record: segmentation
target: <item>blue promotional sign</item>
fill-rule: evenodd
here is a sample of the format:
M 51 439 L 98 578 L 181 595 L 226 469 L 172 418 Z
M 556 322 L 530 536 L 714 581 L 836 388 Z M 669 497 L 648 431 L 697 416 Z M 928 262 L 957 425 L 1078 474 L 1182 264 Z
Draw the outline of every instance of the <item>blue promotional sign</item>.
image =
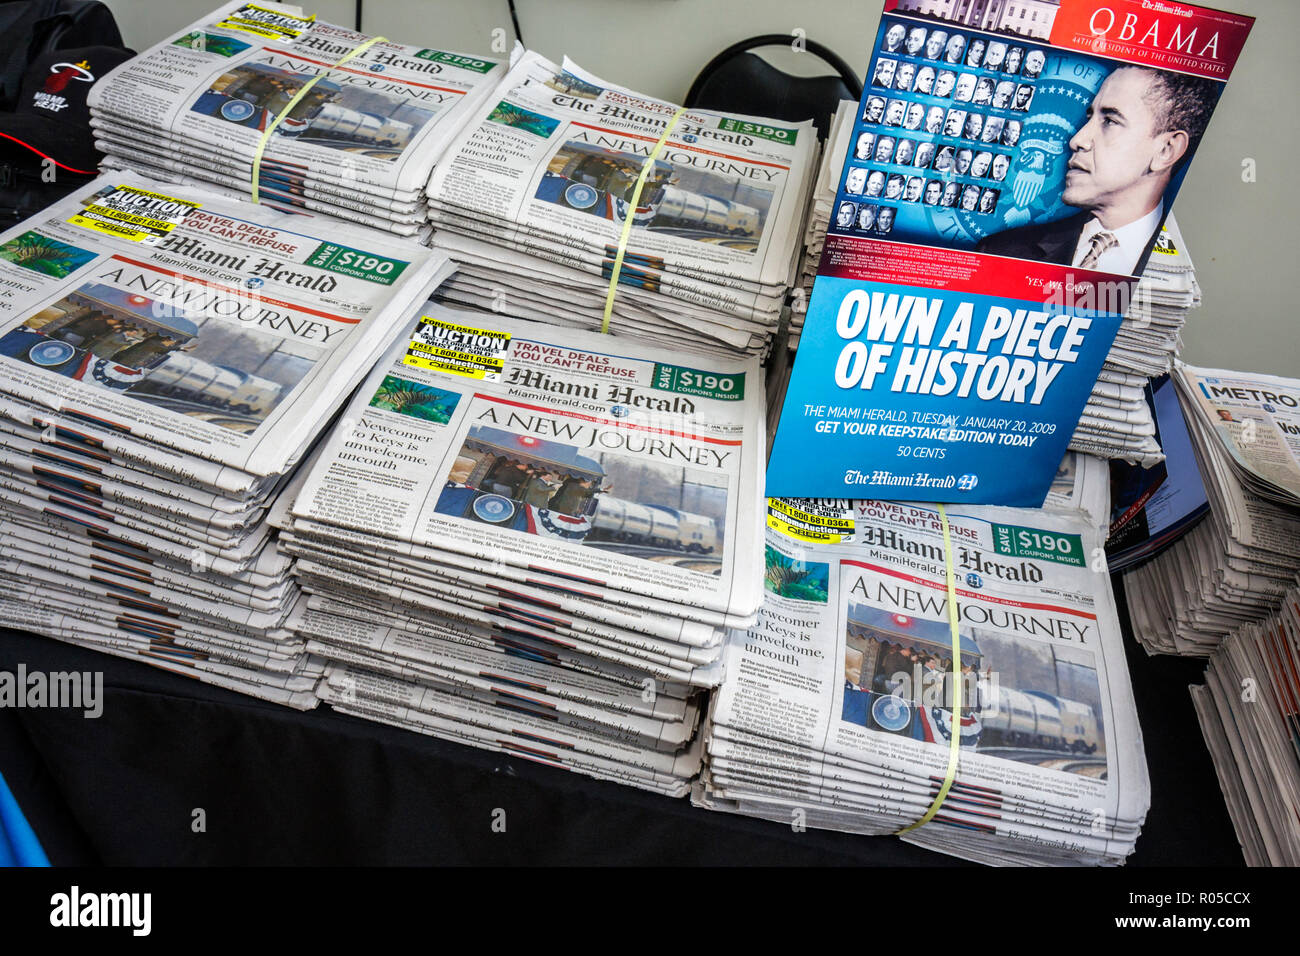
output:
M 1035 6 L 1035 16 L 1008 20 L 977 5 L 945 6 L 914 0 L 887 0 L 872 56 L 768 469 L 768 496 L 894 499 L 1039 506 L 1046 495 L 1160 230 L 1252 21 L 1186 5 L 1192 20 L 1138 30 L 1143 8 L 1136 0 L 1071 0 Z
M 806 496 L 949 501 L 1035 506 L 1041 504 L 1118 327 L 1119 315 L 1112 311 L 1054 306 L 1038 301 L 822 276 L 817 278 L 806 327 L 821 332 L 803 337 L 769 466 L 766 493 L 783 497 L 800 488 Z

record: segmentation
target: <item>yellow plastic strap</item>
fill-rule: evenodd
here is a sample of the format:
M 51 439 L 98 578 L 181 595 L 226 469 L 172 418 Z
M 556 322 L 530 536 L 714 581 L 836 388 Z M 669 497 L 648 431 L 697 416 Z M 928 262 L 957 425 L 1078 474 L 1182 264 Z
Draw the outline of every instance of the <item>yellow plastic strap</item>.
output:
M 303 85 L 295 95 L 266 128 L 257 146 L 252 164 L 251 187 L 251 201 L 255 204 L 259 203 L 259 189 L 260 171 L 263 154 L 271 136 L 283 120 L 319 80 L 323 79 L 326 74 L 319 74 Z M 357 46 L 332 65 L 331 70 L 337 68 L 347 61 L 359 55 L 375 43 L 382 41 L 386 38 L 376 36 Z
M 641 194 L 644 184 L 667 140 L 685 111 L 685 107 L 680 107 L 675 113 L 654 147 L 644 162 L 630 198 L 610 277 L 610 282 L 605 303 L 601 330 L 602 334 L 608 332 L 615 296 L 627 245 Z
M 947 602 L 952 645 L 952 722 L 948 763 L 944 781 L 926 812 L 920 819 L 896 832 L 902 834 L 925 825 L 933 819 L 945 800 L 954 781 L 959 759 L 961 728 L 962 689 L 960 665 L 960 645 L 950 529 L 945 507 L 939 502 L 938 511 L 942 526 L 945 554 Z

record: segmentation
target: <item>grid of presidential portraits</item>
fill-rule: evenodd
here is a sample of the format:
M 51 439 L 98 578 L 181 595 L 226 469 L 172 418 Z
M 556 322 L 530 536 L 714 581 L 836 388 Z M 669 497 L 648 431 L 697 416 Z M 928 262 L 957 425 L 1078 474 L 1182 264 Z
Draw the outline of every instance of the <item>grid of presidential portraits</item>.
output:
M 851 142 L 837 203 L 834 232 L 890 236 L 901 208 L 957 209 L 971 216 L 991 216 L 997 209 L 1046 58 L 1045 50 L 1029 44 L 938 26 L 885 20 L 869 69 L 868 86 Z
M 1020 35 L 977 30 L 944 20 L 887 16 L 882 20 L 845 163 L 829 232 L 1077 265 L 1123 275 L 1138 275 L 1222 91 L 1223 80 L 1125 61 L 1100 43 L 1093 53 L 1053 47 Z M 1094 263 L 1087 258 L 1099 229 L 1111 240 Z

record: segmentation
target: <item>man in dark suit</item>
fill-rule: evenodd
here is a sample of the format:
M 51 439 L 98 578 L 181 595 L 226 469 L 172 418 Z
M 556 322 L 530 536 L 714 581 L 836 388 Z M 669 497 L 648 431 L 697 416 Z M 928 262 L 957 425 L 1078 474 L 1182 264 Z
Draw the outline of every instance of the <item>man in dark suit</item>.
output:
M 1081 212 L 1053 223 L 1027 225 L 984 238 L 976 247 L 977 252 L 1055 263 L 1125 275 L 1136 274 L 1154 242 L 1164 218 L 1164 194 L 1173 175 L 1200 142 L 1217 96 L 1217 85 L 1208 80 L 1143 67 L 1123 66 L 1110 73 L 1090 103 L 1085 124 L 1068 143 L 1071 151 L 1061 199 Z

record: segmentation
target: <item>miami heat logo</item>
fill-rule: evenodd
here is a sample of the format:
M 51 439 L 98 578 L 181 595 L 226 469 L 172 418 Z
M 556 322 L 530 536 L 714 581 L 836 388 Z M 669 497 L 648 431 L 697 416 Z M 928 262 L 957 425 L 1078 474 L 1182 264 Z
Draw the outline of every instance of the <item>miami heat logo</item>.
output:
M 71 81 L 94 83 L 95 77 L 88 69 L 89 63 L 84 60 L 79 63 L 73 64 L 64 62 L 52 64 L 50 74 L 46 79 L 44 86 L 45 93 L 58 94 L 63 92 Z
M 88 70 L 89 62 L 83 61 L 75 64 L 64 62 L 53 64 L 43 86 L 43 90 L 36 91 L 33 97 L 33 107 L 58 113 L 69 105 L 63 94 L 70 84 L 76 82 L 93 83 L 96 77 Z

